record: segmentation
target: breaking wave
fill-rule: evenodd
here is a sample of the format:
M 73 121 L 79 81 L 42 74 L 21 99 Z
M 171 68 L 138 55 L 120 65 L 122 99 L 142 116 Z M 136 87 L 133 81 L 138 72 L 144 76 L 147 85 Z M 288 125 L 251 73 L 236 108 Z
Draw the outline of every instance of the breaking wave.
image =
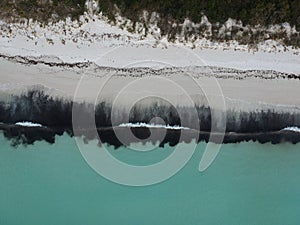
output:
M 123 123 L 119 125 L 119 127 L 123 127 L 140 128 L 159 128 L 175 130 L 187 130 L 191 128 L 185 127 L 184 127 L 176 125 L 175 126 L 159 124 L 155 124 L 151 123 L 153 124 L 141 123 Z
M 19 122 L 15 123 L 15 125 L 25 127 L 44 127 L 40 124 L 26 121 L 21 121 L 23 122 Z
M 300 132 L 300 128 L 298 127 L 287 127 L 282 130 L 286 131 L 299 132 Z

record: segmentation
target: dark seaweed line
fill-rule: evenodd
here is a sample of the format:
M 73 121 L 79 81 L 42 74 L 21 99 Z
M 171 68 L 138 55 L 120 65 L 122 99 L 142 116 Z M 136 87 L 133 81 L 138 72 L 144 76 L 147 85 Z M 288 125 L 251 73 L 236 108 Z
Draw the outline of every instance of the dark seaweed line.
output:
M 92 68 L 100 70 L 111 71 L 116 72 L 115 75 L 120 76 L 140 77 L 150 75 L 162 75 L 167 76 L 177 72 L 186 72 L 184 67 L 164 68 L 160 69 L 142 68 L 118 68 L 98 66 L 98 65 L 90 61 L 86 62 L 77 62 L 73 63 L 59 62 L 48 62 L 40 59 L 36 57 L 27 57 L 18 55 L 14 56 L 11 56 L 0 54 L 0 57 L 9 61 L 18 63 L 26 65 L 36 65 L 40 64 L 45 65 L 51 67 L 70 68 L 85 69 Z M 256 78 L 269 80 L 274 79 L 291 79 L 300 80 L 300 74 L 286 73 L 276 71 L 272 70 L 239 70 L 230 68 L 218 67 L 203 66 L 203 67 L 196 66 L 195 68 L 198 70 L 202 68 L 205 71 L 210 73 L 203 73 L 203 71 L 196 71 L 194 77 L 198 78 L 202 76 L 213 76 L 219 79 L 238 79 L 240 80 L 250 78 Z M 228 75 L 221 74 L 223 73 Z M 206 70 L 209 69 L 209 71 Z
M 116 138 L 109 139 L 115 136 L 111 131 L 111 104 L 104 102 L 99 103 L 96 107 L 95 112 L 92 104 L 74 102 L 52 97 L 38 90 L 33 90 L 20 96 L 14 96 L 10 102 L 0 101 L 0 122 L 2 122 L 0 129 L 4 131 L 4 136 L 13 140 L 13 145 L 24 144 L 31 144 L 38 140 L 44 140 L 50 143 L 54 143 L 55 139 L 55 135 L 61 135 L 66 132 L 73 137 L 72 110 L 75 108 L 82 117 L 82 122 L 78 127 L 82 128 L 82 134 L 88 141 L 97 137 L 89 137 L 90 133 L 88 131 L 92 126 L 89 124 L 85 124 L 85 118 L 89 118 L 94 117 L 100 136 L 105 142 L 109 142 L 116 145 L 120 144 Z M 300 113 L 283 113 L 272 110 L 256 112 L 239 112 L 227 110 L 226 132 L 224 143 L 235 143 L 241 141 L 257 140 L 262 143 L 268 142 L 277 143 L 284 141 L 295 143 L 299 142 L 299 133 L 295 132 L 282 131 L 283 128 L 294 126 L 300 127 Z M 210 108 L 203 106 L 196 106 L 199 120 L 199 124 L 195 124 L 193 118 L 191 109 L 183 107 L 180 109 L 184 114 L 189 124 L 182 124 L 178 113 L 175 107 L 166 102 L 163 104 L 155 102 L 151 105 L 146 107 L 141 104 L 135 105 L 129 114 L 130 122 L 133 123 L 141 122 L 148 123 L 153 117 L 160 117 L 168 124 L 172 126 L 183 126 L 191 128 L 190 132 L 200 126 L 201 130 L 198 139 L 208 141 L 208 139 L 212 125 Z M 22 121 L 30 121 L 41 124 L 46 127 L 38 128 L 31 127 L 27 128 L 14 125 L 15 123 Z M 167 134 L 174 134 L 174 137 L 167 137 L 168 142 L 174 142 L 180 132 L 189 132 L 187 131 L 181 131 L 167 130 Z M 150 133 L 148 128 L 132 128 L 131 131 L 142 131 L 142 140 Z M 120 112 L 120 122 L 124 121 L 125 115 Z M 219 130 L 223 129 L 217 124 L 213 124 Z M 137 132 L 135 136 L 140 136 Z M 108 136 L 104 135 L 108 132 Z
M 22 64 L 30 65 L 34 65 L 41 64 L 46 65 L 50 67 L 61 67 L 76 68 L 74 67 L 81 68 L 87 68 L 93 63 L 89 62 L 81 62 L 73 63 L 55 62 L 48 62 L 41 60 L 32 57 L 32 58 L 27 57 L 18 55 L 14 56 L 11 56 L 0 54 L 0 58 L 1 58 L 14 62 Z
M 62 98 L 55 98 L 46 94 L 42 91 L 38 90 L 33 90 L 19 96 L 13 96 L 9 102 L 0 101 L 0 122 L 7 124 L 14 124 L 21 121 L 30 121 L 41 124 L 47 127 L 51 127 L 63 129 L 72 129 L 72 113 L 74 108 L 82 118 L 82 124 L 80 124 L 82 128 L 89 128 L 90 124 L 85 124 L 85 118 L 95 117 L 96 127 L 111 127 L 111 112 L 112 108 L 110 103 L 105 102 L 101 102 L 94 107 L 94 104 L 73 102 Z M 183 126 L 196 129 L 198 126 L 204 131 L 210 131 L 212 126 L 211 121 L 211 111 L 209 107 L 196 105 L 195 107 L 198 114 L 199 124 L 195 124 L 193 117 L 194 108 L 186 107 L 180 107 L 176 108 L 166 101 L 161 102 L 155 98 L 153 102 L 150 106 L 144 106 L 142 102 L 135 105 L 131 110 L 129 114 L 129 122 L 134 123 L 142 122 L 147 124 L 153 117 L 160 117 L 168 124 L 172 126 Z M 270 110 L 252 111 L 248 112 L 240 111 L 227 110 L 226 132 L 249 133 L 277 131 L 292 126 L 296 126 L 300 127 L 300 112 L 279 112 L 269 109 Z M 122 124 L 129 113 L 124 113 L 121 108 L 116 119 Z M 177 110 L 180 110 L 185 117 L 188 124 L 182 124 Z M 216 128 L 219 124 L 213 124 Z M 219 130 L 223 130 L 223 127 L 219 127 Z

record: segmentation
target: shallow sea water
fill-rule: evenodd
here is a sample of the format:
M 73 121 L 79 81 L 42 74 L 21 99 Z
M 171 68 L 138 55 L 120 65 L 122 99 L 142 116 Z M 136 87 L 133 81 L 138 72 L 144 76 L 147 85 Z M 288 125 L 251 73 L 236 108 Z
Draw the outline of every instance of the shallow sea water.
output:
M 224 145 L 214 163 L 205 171 L 201 173 L 197 169 L 206 143 L 200 143 L 192 158 L 183 169 L 174 176 L 163 182 L 155 185 L 140 187 L 132 187 L 120 185 L 107 180 L 99 175 L 90 168 L 81 155 L 76 145 L 75 140 L 65 135 L 56 138 L 56 143 L 52 145 L 44 142 L 37 142 L 33 145 L 13 148 L 0 132 L 0 225 L 63 225 L 67 224 L 78 225 L 149 225 L 186 225 L 209 224 L 218 225 L 222 224 L 235 225 L 295 225 L 300 224 L 300 145 L 284 144 L 277 145 L 252 143 L 228 144 Z M 151 163 L 162 159 L 172 152 L 172 147 L 157 149 L 150 153 L 138 153 L 122 148 L 114 151 L 110 146 L 110 150 L 115 157 L 136 165 Z

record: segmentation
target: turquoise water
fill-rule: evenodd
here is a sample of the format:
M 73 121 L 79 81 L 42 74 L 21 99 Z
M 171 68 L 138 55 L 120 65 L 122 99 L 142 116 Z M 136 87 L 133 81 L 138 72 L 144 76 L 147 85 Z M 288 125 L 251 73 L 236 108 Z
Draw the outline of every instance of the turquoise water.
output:
M 228 144 L 223 146 L 219 155 L 210 168 L 202 173 L 198 172 L 198 166 L 205 144 L 201 143 L 192 158 L 182 170 L 170 179 L 159 184 L 143 187 L 131 187 L 119 185 L 106 180 L 91 169 L 85 162 L 76 146 L 75 141 L 67 136 L 57 137 L 55 144 L 51 145 L 44 142 L 36 142 L 33 146 L 13 148 L 7 140 L 0 133 L 0 225 L 63 225 L 68 224 L 77 225 L 152 225 L 156 224 L 165 225 L 223 224 L 230 225 L 271 225 L 300 225 L 300 145 L 285 144 L 277 145 L 252 143 Z M 116 157 L 132 163 L 140 164 L 158 161 L 164 158 L 173 150 L 169 147 L 164 149 L 158 149 L 152 152 L 150 157 L 143 153 L 136 153 L 123 149 L 113 153 Z

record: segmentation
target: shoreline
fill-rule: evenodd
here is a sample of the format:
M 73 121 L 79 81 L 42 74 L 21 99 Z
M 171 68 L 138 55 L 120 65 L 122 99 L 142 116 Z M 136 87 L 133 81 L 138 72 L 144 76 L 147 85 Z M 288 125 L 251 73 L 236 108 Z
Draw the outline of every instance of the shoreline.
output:
M 211 133 L 213 141 L 219 141 L 225 133 L 224 143 L 233 143 L 242 141 L 257 140 L 262 143 L 269 142 L 275 143 L 286 142 L 296 143 L 300 141 L 300 133 L 293 130 L 288 130 L 289 127 L 300 127 L 300 109 L 293 111 L 289 108 L 284 111 L 280 111 L 276 108 L 258 111 L 257 108 L 247 109 L 241 105 L 240 108 L 244 111 L 231 107 L 225 111 L 214 109 L 208 106 L 200 105 L 196 105 L 195 108 L 187 105 L 178 107 L 167 102 L 157 101 L 150 99 L 146 102 L 141 102 L 133 105 L 129 111 L 122 107 L 114 108 L 108 102 L 102 102 L 96 105 L 89 103 L 74 102 L 55 98 L 40 91 L 33 91 L 23 95 L 12 96 L 9 101 L 0 101 L 0 130 L 3 130 L 8 138 L 12 138 L 17 143 L 32 144 L 37 140 L 45 140 L 50 143 L 55 143 L 55 135 L 62 135 L 65 131 L 70 135 L 84 136 L 87 140 L 96 138 L 96 132 L 93 130 L 98 129 L 99 136 L 104 138 L 106 142 L 110 142 L 117 145 L 119 143 L 114 130 L 115 128 L 122 131 L 121 136 L 130 142 L 132 137 L 126 138 L 133 130 L 134 136 L 139 137 L 142 141 L 150 135 L 149 131 L 160 131 L 151 141 L 155 142 L 165 135 L 165 131 L 169 135 L 167 140 L 171 142 L 179 140 L 180 134 L 185 134 L 183 141 L 191 141 L 193 138 L 208 141 Z M 155 124 L 144 128 L 149 123 Z
M 94 136 L 94 131 L 83 130 L 84 135 L 76 138 L 83 138 L 84 142 L 87 143 L 94 140 L 99 140 L 99 145 L 104 144 L 112 145 L 117 149 L 122 146 L 128 146 L 135 143 L 144 143 L 142 144 L 150 143 L 154 144 L 160 141 L 158 146 L 163 147 L 167 144 L 174 146 L 181 142 L 189 143 L 193 141 L 197 143 L 204 142 L 208 143 L 223 144 L 237 143 L 253 141 L 262 144 L 269 143 L 273 144 L 288 143 L 295 144 L 300 143 L 300 132 L 286 131 L 284 130 L 268 132 L 248 133 L 244 133 L 226 132 L 221 143 L 218 141 L 224 134 L 218 133 L 212 133 L 203 131 L 189 130 L 178 130 L 162 128 L 126 127 L 109 127 L 105 128 L 97 128 L 96 130 L 99 137 Z M 70 130 L 41 127 L 21 127 L 17 125 L 0 124 L 0 130 L 6 139 L 11 140 L 11 144 L 16 147 L 19 145 L 31 145 L 38 141 L 45 141 L 51 144 L 55 143 L 56 135 L 60 136 L 66 133 L 71 137 L 74 137 L 74 133 Z M 121 142 L 116 135 L 116 131 L 123 137 Z M 134 138 L 130 139 L 129 133 L 134 134 Z M 150 136 L 153 131 L 155 135 L 150 137 Z M 135 141 L 137 137 L 139 141 Z M 164 135 L 162 136 L 156 136 L 158 135 Z

